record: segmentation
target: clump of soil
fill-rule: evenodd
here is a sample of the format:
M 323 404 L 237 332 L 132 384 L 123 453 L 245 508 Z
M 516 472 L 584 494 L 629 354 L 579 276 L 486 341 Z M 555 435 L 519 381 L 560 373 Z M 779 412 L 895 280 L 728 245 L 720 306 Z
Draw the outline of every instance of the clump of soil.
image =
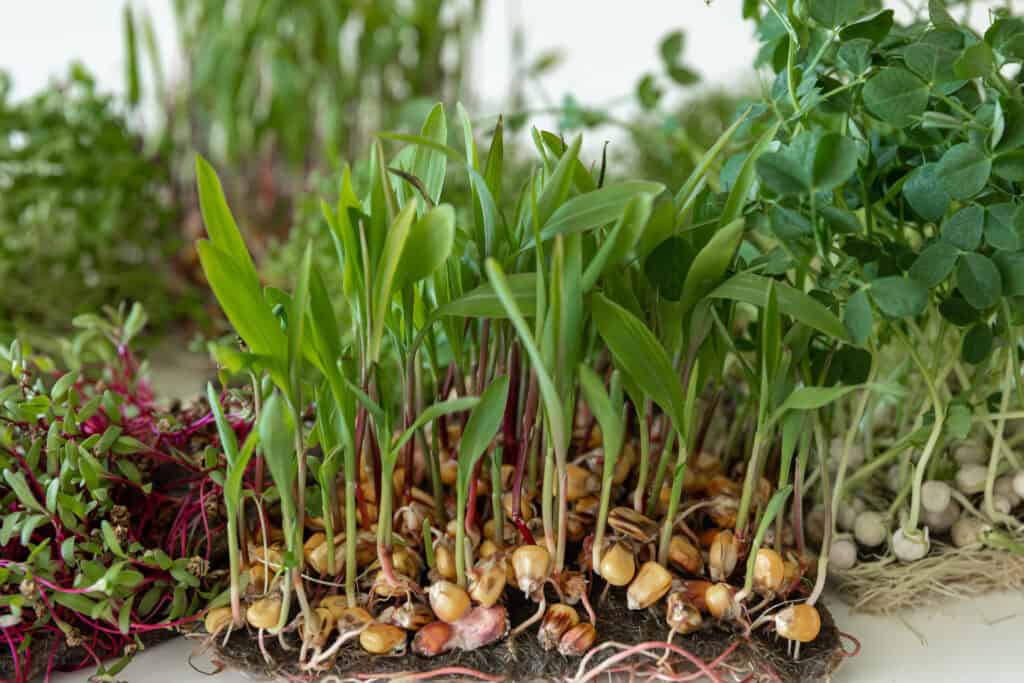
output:
M 577 674 L 582 658 L 568 658 L 555 651 L 545 651 L 538 644 L 535 628 L 516 637 L 513 642 L 504 641 L 470 652 L 457 651 L 433 658 L 425 658 L 409 653 L 403 656 L 387 657 L 366 654 L 355 640 L 343 648 L 331 669 L 316 673 L 299 671 L 295 663 L 298 644 L 294 635 L 286 637 L 295 648 L 290 652 L 283 651 L 275 638 L 265 637 L 266 648 L 275 661 L 268 665 L 259 650 L 255 632 L 244 630 L 232 634 L 226 645 L 219 637 L 213 647 L 216 655 L 225 665 L 262 679 L 315 680 L 378 679 L 398 679 L 413 673 L 433 681 L 473 680 L 468 676 L 440 671 L 457 667 L 477 671 L 509 681 L 542 682 L 572 680 Z M 760 629 L 750 639 L 709 621 L 703 630 L 683 636 L 676 635 L 673 642 L 709 664 L 739 640 L 735 647 L 714 671 L 723 680 L 740 680 L 750 675 L 790 682 L 827 680 L 845 657 L 839 633 L 829 612 L 819 603 L 822 620 L 821 632 L 816 641 L 802 645 L 799 661 L 787 653 L 787 642 L 766 629 Z M 651 641 L 663 642 L 669 633 L 664 618 L 664 605 L 641 611 L 628 611 L 624 592 L 612 590 L 594 605 L 597 616 L 598 645 L 611 641 L 627 645 Z M 512 626 L 526 620 L 537 607 L 521 598 L 508 601 Z M 678 675 L 697 670 L 681 656 L 673 654 L 667 660 Z M 622 650 L 609 648 L 596 654 L 587 664 L 588 671 Z M 627 666 L 649 667 L 655 660 L 635 656 L 621 663 Z M 650 650 L 659 657 L 665 650 Z M 428 675 L 432 670 L 440 673 L 435 678 Z M 598 680 L 609 680 L 606 673 Z

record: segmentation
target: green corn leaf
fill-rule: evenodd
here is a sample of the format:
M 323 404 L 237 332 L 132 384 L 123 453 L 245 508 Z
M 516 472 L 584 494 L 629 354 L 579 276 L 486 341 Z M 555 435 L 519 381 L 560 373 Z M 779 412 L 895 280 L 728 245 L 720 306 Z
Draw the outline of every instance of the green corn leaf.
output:
M 238 274 L 249 287 L 258 286 L 259 278 L 251 257 L 225 199 L 221 184 L 213 168 L 205 159 L 197 155 L 196 160 L 196 171 L 201 212 L 211 242 L 235 264 Z
M 484 283 L 474 289 L 440 307 L 436 312 L 436 316 L 478 317 L 482 318 L 503 319 L 507 317 L 508 313 L 493 285 L 489 283 Z M 510 298 L 515 302 L 517 310 L 525 317 L 534 317 L 536 310 L 536 295 L 537 277 L 535 272 L 513 274 L 506 277 Z
M 200 260 L 205 274 L 225 314 L 241 337 L 255 353 L 283 359 L 287 352 L 287 342 L 277 319 L 264 301 L 257 280 L 248 281 L 235 262 L 227 253 L 208 241 L 200 241 L 198 245 Z
M 411 426 L 402 433 L 392 446 L 392 450 L 398 451 L 414 436 L 416 432 L 428 423 L 433 421 L 444 415 L 471 410 L 479 404 L 481 399 L 474 396 L 458 398 L 436 403 L 422 411 Z
M 577 135 L 559 160 L 547 181 L 542 192 L 537 201 L 536 213 L 532 218 L 539 225 L 546 226 L 556 210 L 564 204 L 572 187 L 574 166 L 577 161 L 582 141 L 582 135 Z
M 230 470 L 224 484 L 225 495 L 229 506 L 236 507 L 241 499 L 241 494 L 244 478 L 248 464 L 260 439 L 258 429 L 253 429 L 248 434 L 237 457 Z
M 415 204 L 411 203 L 402 209 L 388 230 L 374 282 L 372 299 L 373 304 L 371 336 L 369 354 L 372 362 L 378 362 L 386 318 L 390 307 L 396 277 L 415 215 Z
M 445 204 L 428 211 L 412 225 L 395 275 L 394 290 L 401 291 L 407 286 L 429 276 L 447 260 L 454 244 L 455 232 L 455 212 L 452 206 Z
M 671 418 L 678 429 L 682 429 L 685 422 L 684 398 L 681 384 L 665 349 L 645 324 L 624 308 L 598 293 L 591 300 L 593 318 L 600 334 L 615 358 L 617 364 L 645 395 L 651 397 Z
M 729 127 L 704 154 L 674 198 L 673 203 L 676 215 L 676 225 L 682 224 L 685 216 L 692 208 L 694 202 L 706 183 L 706 178 L 712 166 L 717 160 L 738 130 L 746 120 L 752 110 L 748 108 Z
M 413 174 L 422 181 L 428 196 L 435 205 L 439 202 L 443 188 L 447 164 L 447 157 L 440 151 L 422 146 L 417 146 L 414 151 L 411 166 Z M 444 107 L 439 103 L 432 108 L 423 125 L 420 135 L 443 146 L 447 141 L 447 128 Z
M 288 318 L 288 354 L 289 380 L 291 395 L 297 400 L 299 393 L 300 370 L 302 357 L 304 352 L 305 331 L 309 306 L 309 295 L 312 264 L 312 242 L 308 242 L 305 248 L 299 271 L 294 294 L 292 298 Z M 314 356 L 311 350 L 309 355 Z
M 687 274 L 680 300 L 681 311 L 685 315 L 702 299 L 718 286 L 732 262 L 743 236 L 745 223 L 743 218 L 739 218 L 721 226 L 696 256 Z
M 728 226 L 741 217 L 757 178 L 757 163 L 774 138 L 780 124 L 776 123 L 765 131 L 752 148 L 743 163 L 734 181 L 725 205 L 718 220 L 719 231 L 725 230 Z
M 519 336 L 520 340 L 527 352 L 536 375 L 552 432 L 551 437 L 554 444 L 564 444 L 566 421 L 560 398 L 547 368 L 544 364 L 544 358 L 534 339 L 533 335 L 524 318 L 502 268 L 492 257 L 486 261 L 485 268 L 494 290 Z M 535 282 L 541 282 L 543 278 L 534 278 Z
M 639 240 L 650 219 L 653 207 L 653 195 L 641 193 L 630 198 L 613 228 L 604 239 L 597 253 L 588 263 L 583 276 L 582 288 L 585 293 L 593 288 L 601 274 L 605 269 L 625 261 L 633 248 Z
M 481 396 L 478 403 L 473 409 L 459 442 L 458 463 L 458 478 L 460 490 L 468 486 L 472 470 L 495 436 L 501 424 L 507 400 L 509 385 L 508 375 L 494 379 Z
M 207 398 L 216 422 L 218 433 L 227 461 L 229 469 L 233 467 L 238 458 L 238 444 L 236 434 L 226 418 L 217 393 L 212 383 L 207 383 Z
M 819 301 L 785 283 L 751 273 L 739 273 L 731 277 L 708 294 L 708 298 L 719 298 L 737 301 L 762 308 L 766 307 L 769 282 L 774 282 L 774 290 L 777 297 L 779 312 L 821 332 L 831 337 L 844 341 L 848 341 L 848 333 L 842 322 Z
M 580 364 L 578 369 L 580 386 L 587 404 L 600 425 L 604 447 L 604 475 L 606 479 L 613 474 L 616 462 L 623 444 L 625 428 L 624 415 L 620 405 L 613 404 L 612 400 L 605 388 L 604 383 L 598 374 L 586 364 Z
M 281 499 L 282 506 L 294 511 L 293 489 L 296 475 L 297 461 L 294 444 L 294 436 L 296 427 L 288 410 L 284 399 L 280 393 L 275 390 L 263 405 L 258 426 L 259 438 L 262 445 L 265 460 Z
M 665 191 L 661 183 L 645 181 L 628 181 L 611 185 L 574 197 L 558 207 L 542 227 L 541 238 L 546 241 L 558 235 L 565 235 L 589 230 L 609 224 L 620 219 L 630 201 L 640 195 L 649 195 L 653 198 Z

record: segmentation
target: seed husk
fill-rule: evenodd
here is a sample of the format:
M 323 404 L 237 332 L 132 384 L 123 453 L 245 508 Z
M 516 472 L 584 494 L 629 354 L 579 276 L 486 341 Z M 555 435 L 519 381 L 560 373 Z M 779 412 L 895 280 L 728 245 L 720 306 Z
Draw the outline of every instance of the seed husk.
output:
M 464 616 L 470 607 L 470 599 L 468 593 L 458 585 L 443 579 L 432 584 L 427 592 L 431 608 L 440 620 L 450 623 L 454 623 Z
M 469 592 L 470 597 L 477 603 L 486 607 L 491 607 L 499 600 L 503 593 L 506 583 L 506 574 L 504 568 L 495 563 L 485 563 L 473 572 Z
M 246 615 L 246 620 L 252 627 L 260 629 L 267 629 L 276 627 L 279 621 L 281 612 L 281 600 L 278 596 L 255 601 L 247 608 Z
M 658 535 L 658 527 L 657 523 L 631 508 L 621 506 L 611 509 L 608 518 L 608 523 L 615 531 L 641 542 L 647 542 Z
M 232 611 L 230 607 L 220 607 L 209 610 L 204 619 L 204 626 L 207 632 L 211 634 L 218 633 L 232 621 Z
M 547 549 L 537 545 L 524 545 L 517 548 L 512 554 L 512 564 L 515 574 L 517 584 L 521 591 L 530 596 L 534 595 L 543 585 L 549 574 L 551 559 Z
M 666 603 L 666 620 L 669 626 L 678 633 L 685 634 L 698 630 L 703 622 L 700 611 L 687 597 L 683 591 L 675 591 L 669 594 Z
M 700 575 L 703 570 L 703 562 L 700 551 L 695 547 L 684 537 L 680 535 L 674 535 L 670 541 L 669 554 L 669 562 L 678 568 L 691 574 Z
M 804 603 L 789 606 L 780 611 L 775 617 L 775 627 L 779 635 L 789 640 L 801 642 L 810 642 L 816 639 L 820 631 L 821 625 L 820 615 L 815 607 Z
M 710 547 L 708 560 L 710 577 L 715 582 L 725 581 L 734 572 L 738 559 L 738 545 L 732 531 L 725 530 L 716 535 Z
M 559 642 L 558 649 L 559 653 L 565 656 L 576 657 L 583 655 L 591 648 L 596 639 L 596 630 L 593 624 L 588 622 L 582 622 L 572 627 L 564 634 Z
M 736 614 L 736 606 L 733 587 L 725 583 L 714 583 L 708 587 L 704 597 L 706 606 L 710 614 L 715 618 L 719 620 L 730 620 L 734 618 Z
M 672 584 L 672 576 L 663 566 L 654 561 L 647 561 L 642 566 L 627 590 L 627 605 L 630 610 L 645 609 L 660 600 L 669 590 Z
M 775 550 L 768 548 L 760 548 L 755 558 L 753 581 L 753 586 L 755 591 L 762 594 L 775 594 L 781 589 L 785 576 L 785 567 L 783 559 Z
M 435 657 L 450 650 L 453 631 L 452 626 L 440 620 L 428 623 L 417 632 L 412 642 L 412 649 L 415 654 L 426 657 Z
M 570 629 L 580 623 L 579 615 L 573 607 L 565 604 L 558 603 L 549 606 L 538 631 L 538 639 L 543 649 L 549 651 L 557 648 L 563 635 Z
M 634 553 L 623 543 L 618 542 L 613 544 L 606 550 L 601 558 L 598 572 L 605 581 L 614 586 L 626 586 L 633 580 L 636 570 Z
M 364 650 L 371 654 L 384 655 L 398 655 L 403 654 L 406 646 L 406 631 L 393 625 L 374 622 L 361 631 L 359 638 L 360 644 Z

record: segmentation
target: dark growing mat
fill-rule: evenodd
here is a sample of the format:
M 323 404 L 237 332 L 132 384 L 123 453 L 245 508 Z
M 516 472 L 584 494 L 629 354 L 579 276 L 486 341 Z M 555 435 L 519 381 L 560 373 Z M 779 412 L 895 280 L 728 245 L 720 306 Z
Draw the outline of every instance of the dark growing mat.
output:
M 431 659 L 408 653 L 401 657 L 365 654 L 355 639 L 343 647 L 331 669 L 315 673 L 300 671 L 294 662 L 299 649 L 295 636 L 288 637 L 288 643 L 295 646 L 291 652 L 284 652 L 275 638 L 265 637 L 266 649 L 276 662 L 268 666 L 259 650 L 255 632 L 248 629 L 234 633 L 224 647 L 222 637 L 212 646 L 214 657 L 230 668 L 240 670 L 256 678 L 318 681 L 332 674 L 341 680 L 353 677 L 400 678 L 403 673 L 423 673 L 453 667 L 462 667 L 493 676 L 503 676 L 506 681 L 540 682 L 568 680 L 576 676 L 582 657 L 567 658 L 556 651 L 545 651 L 538 644 L 535 626 L 516 637 L 511 648 L 507 639 L 471 652 L 455 651 Z M 786 642 L 765 629 L 758 630 L 748 641 L 731 631 L 710 623 L 701 631 L 684 636 L 676 635 L 672 642 L 708 663 L 722 654 L 739 638 L 740 642 L 715 672 L 724 681 L 739 680 L 752 673 L 764 678 L 796 683 L 825 680 L 835 671 L 845 656 L 839 632 L 829 611 L 818 603 L 823 625 L 815 642 L 803 644 L 799 661 L 794 660 L 787 652 Z M 668 630 L 664 620 L 664 604 L 642 611 L 627 610 L 624 591 L 610 591 L 604 601 L 593 605 L 598 616 L 596 646 L 609 641 L 630 644 L 665 640 Z M 507 602 L 514 626 L 533 615 L 537 606 L 520 599 Z M 589 671 L 621 650 L 610 648 L 593 656 L 586 666 Z M 669 660 L 678 673 L 697 670 L 680 656 L 673 654 Z M 437 676 L 433 681 L 478 680 L 467 676 Z M 626 664 L 648 664 L 654 660 L 632 656 Z M 608 681 L 610 676 L 603 673 L 597 680 Z M 665 650 L 652 649 L 659 657 Z

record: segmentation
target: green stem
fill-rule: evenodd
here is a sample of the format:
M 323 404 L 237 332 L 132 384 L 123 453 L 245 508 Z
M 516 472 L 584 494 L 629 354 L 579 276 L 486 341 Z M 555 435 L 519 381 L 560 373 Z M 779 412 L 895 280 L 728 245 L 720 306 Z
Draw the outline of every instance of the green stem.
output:
M 640 435 L 639 473 L 634 496 L 634 508 L 638 513 L 643 511 L 644 494 L 646 490 L 649 473 L 650 445 L 650 439 L 649 426 L 647 421 L 648 411 L 645 399 L 644 407 L 636 412 Z M 599 523 L 599 530 L 603 531 Z
M 497 446 L 492 450 L 491 461 L 491 475 L 492 511 L 495 528 L 495 544 L 500 551 L 504 544 L 504 530 L 505 526 L 504 511 L 501 498 L 502 494 L 501 470 L 502 454 L 502 446 Z
M 861 391 L 857 404 L 849 422 L 837 470 L 832 501 L 832 521 L 834 526 L 838 515 L 838 507 L 841 501 L 849 458 L 849 454 L 860 427 L 871 393 L 870 388 L 866 388 Z M 877 354 L 872 352 L 867 381 L 869 385 L 873 383 L 878 369 Z
M 921 489 L 929 461 L 941 436 L 945 417 L 938 390 L 915 346 L 907 339 L 903 332 L 894 325 L 892 329 L 894 333 L 901 341 L 922 374 L 932 403 L 934 416 L 931 432 L 916 466 L 911 494 L 911 500 L 910 513 L 906 522 L 903 526 L 904 533 L 909 536 L 918 533 L 917 527 L 920 513 L 920 501 Z
M 679 438 L 677 457 L 668 507 L 661 534 L 658 553 L 658 562 L 667 567 L 669 549 L 674 525 L 674 521 L 682 491 L 682 487 L 688 456 L 687 439 Z
M 555 555 L 555 545 L 553 511 L 552 507 L 553 497 L 554 469 L 554 459 L 552 450 L 547 443 L 548 439 L 545 435 L 543 447 L 545 452 L 541 501 L 542 519 L 546 544 L 551 555 Z
M 758 473 L 760 468 L 763 434 L 763 425 L 759 425 L 755 432 L 750 459 L 748 461 L 735 527 L 736 534 L 740 538 L 746 537 L 746 527 Z
M 667 473 L 668 465 L 670 458 L 670 453 L 674 445 L 677 434 L 674 428 L 670 427 L 664 446 L 660 449 L 658 465 L 656 470 L 652 488 L 649 494 L 648 499 L 646 515 L 652 518 L 655 516 L 661 493 Z

